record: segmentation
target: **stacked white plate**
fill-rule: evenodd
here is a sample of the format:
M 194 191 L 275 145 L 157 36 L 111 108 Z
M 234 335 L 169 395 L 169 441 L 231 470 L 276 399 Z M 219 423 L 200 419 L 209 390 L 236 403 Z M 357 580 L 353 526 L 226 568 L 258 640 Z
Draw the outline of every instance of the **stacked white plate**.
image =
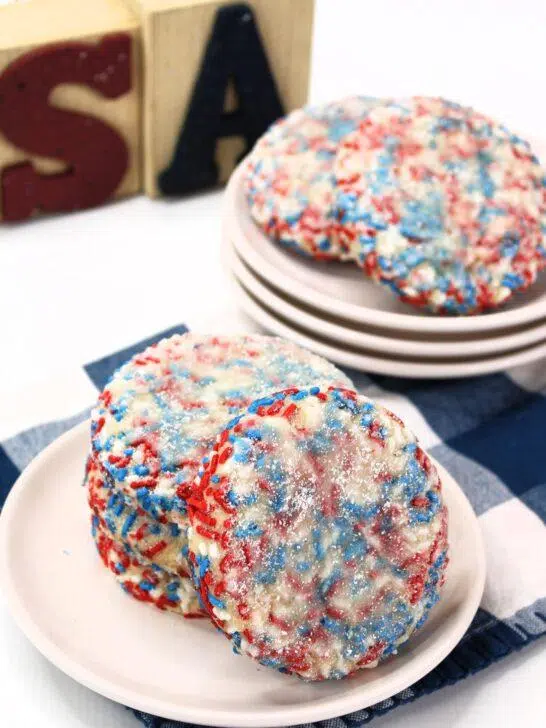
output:
M 223 233 L 226 262 L 233 276 L 236 296 L 243 310 L 266 330 L 297 342 L 337 363 L 364 371 L 396 376 L 423 378 L 463 377 L 492 373 L 546 357 L 546 275 L 542 275 L 529 290 L 516 296 L 500 311 L 476 316 L 447 317 L 433 316 L 400 302 L 386 289 L 369 281 L 358 267 L 350 263 L 318 262 L 288 251 L 268 238 L 250 218 L 242 187 L 241 166 L 232 176 L 226 192 Z

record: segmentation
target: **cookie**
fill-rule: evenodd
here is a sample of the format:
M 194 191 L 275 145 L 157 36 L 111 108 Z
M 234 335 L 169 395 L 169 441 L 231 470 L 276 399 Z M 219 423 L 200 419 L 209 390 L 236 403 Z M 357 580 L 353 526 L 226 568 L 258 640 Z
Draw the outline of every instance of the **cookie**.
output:
M 111 571 L 122 588 L 135 599 L 145 603 L 151 604 L 160 609 L 174 612 L 188 618 L 205 617 L 190 579 L 165 571 L 155 564 L 145 563 L 126 544 L 116 541 L 102 525 L 96 515 L 91 515 L 92 535 L 103 563 Z
M 183 528 L 188 526 L 186 500 L 190 493 L 202 459 L 227 421 L 258 396 L 288 386 L 306 386 L 316 381 L 350 387 L 350 381 L 329 362 L 285 340 L 261 336 L 211 337 L 188 334 L 173 336 L 137 355 L 117 371 L 104 389 L 92 414 L 91 445 L 94 458 L 108 477 L 113 488 L 126 494 L 135 508 L 139 507 L 154 520 L 165 518 Z
M 101 528 L 116 542 L 126 547 L 143 563 L 149 563 L 180 577 L 189 578 L 187 534 L 187 528 L 173 523 L 168 523 L 166 517 L 157 514 L 157 519 L 145 512 L 140 506 L 136 506 L 121 490 L 114 488 L 107 473 L 103 472 L 95 459 L 90 457 L 87 464 L 84 484 L 87 489 L 89 506 L 93 514 L 98 518 Z
M 482 114 L 444 99 L 418 97 L 399 101 L 388 100 L 373 107 L 355 131 L 342 138 L 334 165 L 338 193 L 335 206 L 343 243 L 371 278 L 388 286 L 402 301 L 441 314 L 473 314 L 497 307 L 534 282 L 539 271 L 546 266 L 546 191 L 544 174 L 528 143 Z
M 257 400 L 223 430 L 199 477 L 199 485 L 189 501 L 191 525 L 188 534 L 193 578 L 205 609 L 218 628 L 231 640 L 234 649 L 267 666 L 311 680 L 341 678 L 363 667 L 372 667 L 399 648 L 424 621 L 438 599 L 447 563 L 447 512 L 442 500 L 441 483 L 435 467 L 400 420 L 390 412 L 353 391 L 319 387 L 292 389 Z
M 299 109 L 274 124 L 258 142 L 248 158 L 243 182 L 251 216 L 267 235 L 280 244 L 302 254 L 325 260 L 343 260 L 349 258 L 349 252 L 337 235 L 333 206 L 335 194 L 335 180 L 333 174 L 333 162 L 340 140 L 357 126 L 375 103 L 375 99 L 363 97 L 352 97 L 333 103 Z

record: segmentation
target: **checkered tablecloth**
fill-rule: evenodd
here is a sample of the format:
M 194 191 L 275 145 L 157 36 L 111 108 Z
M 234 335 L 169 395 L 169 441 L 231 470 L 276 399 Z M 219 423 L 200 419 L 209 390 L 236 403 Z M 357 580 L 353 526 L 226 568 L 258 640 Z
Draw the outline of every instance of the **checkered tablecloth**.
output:
M 321 728 L 356 728 L 378 715 L 466 677 L 546 634 L 546 395 L 546 360 L 508 372 L 474 379 L 435 381 L 410 380 L 348 372 L 360 392 L 379 400 L 396 413 L 417 433 L 423 446 L 446 467 L 462 487 L 477 513 L 485 544 L 487 561 L 487 581 L 481 606 L 469 630 L 451 654 L 434 670 L 408 689 L 379 704 L 320 724 Z M 134 353 L 165 336 L 187 330 L 182 325 L 74 370 L 60 373 L 57 378 L 33 390 L 16 393 L 10 401 L 3 404 L 0 419 L 20 431 L 0 441 L 0 503 L 4 501 L 21 470 L 53 439 L 88 416 L 93 400 L 113 371 Z M 173 722 L 138 712 L 134 715 L 149 728 L 175 728 Z

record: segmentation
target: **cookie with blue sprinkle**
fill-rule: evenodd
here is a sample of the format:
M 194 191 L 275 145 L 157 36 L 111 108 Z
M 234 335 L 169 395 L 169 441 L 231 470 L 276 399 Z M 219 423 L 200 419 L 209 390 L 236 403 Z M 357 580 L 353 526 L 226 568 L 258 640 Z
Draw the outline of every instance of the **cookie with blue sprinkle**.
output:
M 442 315 L 467 315 L 495 309 L 532 284 L 546 264 L 546 197 L 545 174 L 529 143 L 485 115 L 442 98 L 415 97 L 376 103 L 359 125 L 341 140 L 334 165 L 337 188 L 335 207 L 342 243 L 370 278 L 388 287 L 404 302 Z
M 123 547 L 127 546 L 130 552 L 135 554 L 141 563 L 153 565 L 178 577 L 189 579 L 187 528 L 171 522 L 167 522 L 165 517 L 154 518 L 139 505 L 132 502 L 124 492 L 114 486 L 108 474 L 103 471 L 95 458 L 90 457 L 87 464 L 84 485 L 87 490 L 88 503 L 91 511 L 98 519 L 102 530 Z
M 261 229 L 276 242 L 293 251 L 321 260 L 344 260 L 350 258 L 350 251 L 339 236 L 333 209 L 336 188 L 333 165 L 339 143 L 349 133 L 355 129 L 375 103 L 376 99 L 365 97 L 350 97 L 336 102 L 299 109 L 274 124 L 258 142 L 247 159 L 243 182 L 251 216 Z
M 141 602 L 152 605 L 164 611 L 170 611 L 188 618 L 198 618 L 206 616 L 200 604 L 198 596 L 194 590 L 190 579 L 167 571 L 156 564 L 145 561 L 125 542 L 116 540 L 102 523 L 97 515 L 93 514 L 91 518 L 91 530 L 93 539 L 102 562 L 112 573 L 123 590 L 132 597 Z
M 134 508 L 141 508 L 153 520 L 174 523 L 182 528 L 187 527 L 187 504 L 200 464 L 226 422 L 259 396 L 286 386 L 305 386 L 317 381 L 346 386 L 351 384 L 344 374 L 324 359 L 286 340 L 264 336 L 239 336 L 225 337 L 184 334 L 167 338 L 136 355 L 115 373 L 102 392 L 91 418 L 91 455 L 114 489 L 123 492 Z
M 351 390 L 325 386 L 292 388 L 259 398 L 226 425 L 199 474 L 197 488 L 188 502 L 191 524 L 188 534 L 192 576 L 202 604 L 214 623 L 231 641 L 234 651 L 267 666 L 311 680 L 340 679 L 364 667 L 373 667 L 392 654 L 423 624 L 440 595 L 448 560 L 447 517 L 438 473 L 412 433 L 388 410 Z

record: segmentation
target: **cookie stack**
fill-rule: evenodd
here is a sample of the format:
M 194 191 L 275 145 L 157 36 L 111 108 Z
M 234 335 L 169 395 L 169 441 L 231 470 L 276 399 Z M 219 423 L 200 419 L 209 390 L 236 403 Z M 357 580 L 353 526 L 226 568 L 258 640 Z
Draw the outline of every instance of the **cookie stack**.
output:
M 437 471 L 397 416 L 355 393 L 349 380 L 328 362 L 284 340 L 265 337 L 218 338 L 187 335 L 164 340 L 134 358 L 117 371 L 102 393 L 92 418 L 91 449 L 86 475 L 93 534 L 101 559 L 131 596 L 190 617 L 207 615 L 231 642 L 234 649 L 265 665 L 312 680 L 339 678 L 392 654 L 423 622 L 439 596 L 447 561 L 447 517 Z
M 259 140 L 246 163 L 244 185 L 251 216 L 273 240 L 298 252 L 322 260 L 354 261 L 370 279 L 386 286 L 404 302 L 440 314 L 473 314 L 496 308 L 533 283 L 546 264 L 546 176 L 529 144 L 496 122 L 470 108 L 440 98 L 380 99 L 358 97 L 295 111 L 277 123 Z
M 265 337 L 202 337 L 188 334 L 164 340 L 133 358 L 116 372 L 101 394 L 92 416 L 91 452 L 87 465 L 86 480 L 89 504 L 92 511 L 93 534 L 103 560 L 126 590 L 136 598 L 190 617 L 201 613 L 197 597 L 191 585 L 188 558 L 188 501 L 200 466 L 222 426 L 259 396 L 289 386 L 310 386 L 317 382 L 350 387 L 350 380 L 328 362 L 286 341 Z

